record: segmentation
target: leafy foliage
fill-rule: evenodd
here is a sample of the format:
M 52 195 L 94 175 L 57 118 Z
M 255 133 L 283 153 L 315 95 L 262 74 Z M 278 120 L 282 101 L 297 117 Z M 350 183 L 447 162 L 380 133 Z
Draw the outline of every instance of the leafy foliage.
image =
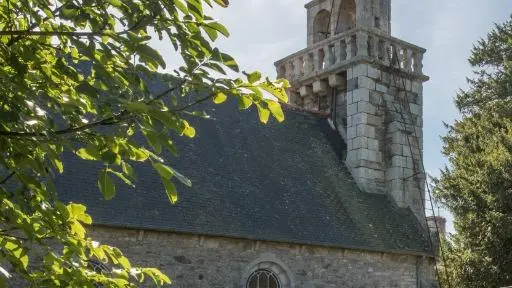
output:
M 473 50 L 470 63 L 476 69 L 474 79 L 468 80 L 471 86 L 468 91 L 462 91 L 457 95 L 456 104 L 464 117 L 449 127 L 448 135 L 444 137 L 444 152 L 450 163 L 450 167 L 444 170 L 437 184 L 436 195 L 450 210 L 454 214 L 457 233 L 445 243 L 447 258 L 447 267 L 452 270 L 450 274 L 456 287 L 500 287 L 512 285 L 512 208 L 512 19 L 495 27 L 485 40 L 480 40 Z
M 108 287 L 133 287 L 148 280 L 158 286 L 170 283 L 170 279 L 157 269 L 134 267 L 119 249 L 99 243 L 88 237 L 86 227 L 93 222 L 84 205 L 60 203 L 53 178 L 66 169 L 60 157 L 66 150 L 84 161 L 98 161 L 104 166 L 98 173 L 98 189 L 106 200 L 116 197 L 116 178 L 131 186 L 136 185 L 136 176 L 131 166 L 132 162 L 145 162 L 156 170 L 162 179 L 162 193 L 166 193 L 172 203 L 178 201 L 179 194 L 172 181 L 177 180 L 189 186 L 193 183 L 158 156 L 165 149 L 176 154 L 173 138 L 181 136 L 193 138 L 196 132 L 184 117 L 202 116 L 194 107 L 201 102 L 211 100 L 219 105 L 229 97 L 236 97 L 242 110 L 256 104 L 262 122 L 266 123 L 271 115 L 281 122 L 284 118 L 279 102 L 287 102 L 286 89 L 288 84 L 285 80 L 269 81 L 258 72 L 246 73 L 242 78 L 230 79 L 225 71 L 240 72 L 235 59 L 213 46 L 216 38 L 230 36 L 224 26 L 204 13 L 206 6 L 227 6 L 227 0 L 9 0 L 0 2 L 0 202 L 0 280 L 5 284 L 11 270 L 33 287 L 94 287 L 100 283 Z M 173 68 L 173 75 L 157 73 L 167 68 L 164 59 L 148 42 L 155 37 L 172 45 L 183 60 L 183 66 Z M 89 266 L 88 259 L 95 259 L 113 266 L 112 272 L 100 274 Z M 156 79 L 169 85 L 164 91 L 149 91 L 146 82 Z M 136 143 L 133 138 L 134 133 L 143 133 L 148 143 Z M 184 95 L 199 95 L 189 103 Z

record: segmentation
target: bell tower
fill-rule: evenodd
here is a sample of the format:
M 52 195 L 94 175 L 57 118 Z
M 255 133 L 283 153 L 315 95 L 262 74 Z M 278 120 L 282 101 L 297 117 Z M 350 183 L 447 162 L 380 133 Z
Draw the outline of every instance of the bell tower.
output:
M 391 0 L 314 0 L 305 5 L 307 12 L 307 47 L 276 62 L 278 77 L 288 79 L 292 85 L 288 92 L 291 104 L 310 110 L 329 112 L 331 126 L 337 130 L 347 145 L 345 162 L 361 191 L 369 193 L 386 193 L 401 207 L 409 207 L 419 218 L 424 219 L 424 187 L 425 175 L 422 162 L 423 144 L 423 91 L 422 84 L 430 78 L 423 74 L 422 62 L 425 49 L 391 36 Z

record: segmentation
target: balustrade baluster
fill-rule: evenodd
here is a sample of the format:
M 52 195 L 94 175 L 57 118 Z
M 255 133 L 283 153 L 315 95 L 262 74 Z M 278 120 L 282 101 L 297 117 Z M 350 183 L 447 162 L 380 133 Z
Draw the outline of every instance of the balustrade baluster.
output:
M 308 76 L 313 72 L 314 66 L 313 62 L 313 58 L 311 54 L 312 53 L 308 53 L 304 55 L 304 76 Z
M 353 48 L 352 37 L 350 36 L 348 37 L 347 37 L 345 41 L 346 45 L 346 60 L 350 60 L 352 58 Z
M 391 50 L 392 48 L 389 42 L 384 40 L 383 42 L 382 40 L 382 60 L 384 65 L 389 66 L 391 63 L 392 56 L 391 54 Z
M 411 72 L 412 70 L 412 51 L 409 49 L 404 49 L 405 59 L 405 67 L 406 71 Z
M 294 73 L 295 75 L 294 70 L 293 63 L 290 59 L 286 64 L 286 79 L 291 80 L 293 80 L 295 78 Z
M 340 62 L 345 61 L 346 61 L 348 57 L 347 50 L 348 45 L 347 44 L 346 40 L 341 40 L 340 42 L 339 40 L 340 48 L 339 52 L 340 54 Z
M 357 51 L 356 55 L 359 56 L 368 56 L 368 34 L 365 32 L 359 32 L 358 31 L 356 40 L 357 42 Z
M 303 76 L 304 68 L 303 56 L 299 56 L 294 59 L 294 60 L 295 78 L 298 79 L 302 77 Z
M 326 69 L 334 64 L 334 54 L 332 50 L 332 46 L 331 45 L 327 45 L 323 47 L 324 55 L 324 67 L 322 68 Z
M 378 59 L 379 57 L 379 40 L 377 36 L 373 36 L 372 38 L 372 42 L 371 53 L 372 58 Z
M 414 72 L 417 74 L 423 74 L 423 62 L 422 64 L 423 58 L 423 54 L 422 52 L 418 52 L 414 60 Z
M 279 64 L 279 66 L 277 68 L 277 78 L 284 78 L 286 75 L 286 69 L 284 65 L 283 64 Z
M 337 64 L 341 62 L 342 60 L 341 46 L 341 42 L 339 40 L 334 43 L 333 56 L 334 54 L 334 64 Z

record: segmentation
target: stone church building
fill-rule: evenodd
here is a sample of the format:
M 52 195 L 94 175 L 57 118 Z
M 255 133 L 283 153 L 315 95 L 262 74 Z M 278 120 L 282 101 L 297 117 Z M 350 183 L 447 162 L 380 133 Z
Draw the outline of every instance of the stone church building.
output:
M 67 162 L 64 176 L 57 179 L 62 200 L 86 203 L 95 222 L 90 237 L 121 248 L 136 265 L 157 266 L 173 279 L 173 287 L 185 288 L 240 288 L 437 287 L 434 271 L 434 256 L 424 213 L 424 172 L 422 166 L 422 83 L 429 79 L 421 72 L 424 49 L 391 36 L 391 0 L 314 0 L 307 4 L 307 47 L 275 63 L 279 77 L 286 77 L 291 83 L 290 104 L 285 106 L 285 123 L 260 124 L 255 110 L 238 112 L 235 103 L 204 106 L 214 120 L 191 120 L 198 133 L 194 140 L 179 139 L 180 156 L 164 155 L 167 161 L 194 182 L 193 188 L 179 187 L 180 199 L 176 206 L 169 203 L 159 178 L 148 165 L 135 166 L 139 180 L 136 188 L 118 185 L 118 195 L 111 201 L 103 201 L 96 185 L 97 167 L 87 162 Z

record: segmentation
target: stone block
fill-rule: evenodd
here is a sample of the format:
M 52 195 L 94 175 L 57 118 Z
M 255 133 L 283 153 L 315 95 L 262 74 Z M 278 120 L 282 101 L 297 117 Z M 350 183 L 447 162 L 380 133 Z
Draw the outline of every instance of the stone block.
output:
M 385 93 L 383 97 L 386 102 L 391 103 L 393 103 L 395 99 L 394 100 L 394 96 L 388 93 Z M 391 105 L 393 104 L 389 104 Z
M 387 180 L 403 179 L 403 168 L 401 167 L 389 167 L 386 172 Z
M 410 103 L 410 105 L 409 103 L 411 113 L 417 115 L 422 115 L 422 106 L 420 105 Z
M 377 69 L 370 65 L 368 67 L 368 77 L 369 77 L 376 80 L 380 80 L 381 76 L 381 71 Z
M 376 134 L 375 127 L 364 124 L 359 124 L 361 125 L 357 125 L 357 137 L 364 137 L 371 138 L 375 138 Z
M 403 146 L 403 151 L 402 155 L 406 157 L 412 157 L 412 153 L 410 147 L 408 146 Z
M 378 151 L 373 150 L 365 149 L 362 158 L 362 160 L 366 160 L 376 162 L 382 162 L 382 153 Z
M 381 162 L 379 163 L 366 160 L 359 160 L 359 164 L 360 166 L 365 167 L 376 170 L 382 170 L 383 168 L 383 164 L 385 164 Z
M 379 141 L 375 139 L 368 139 L 367 143 L 368 147 L 368 149 L 372 150 L 379 151 Z
M 318 94 L 323 95 L 327 94 L 328 85 L 326 81 L 320 80 L 318 80 L 313 83 L 313 92 Z
M 361 76 L 368 76 L 368 64 L 359 64 L 353 67 L 353 74 L 352 76 L 353 78 Z
M 404 131 L 405 129 L 405 124 L 399 121 L 394 121 L 388 124 L 388 132 L 392 133 Z
M 387 72 L 381 72 L 381 82 L 387 85 L 390 83 L 390 74 Z
M 310 86 L 302 86 L 299 90 L 299 92 L 302 98 L 303 97 L 308 97 L 312 95 L 313 95 L 313 88 Z
M 391 190 L 391 195 L 393 198 L 393 199 L 397 205 L 398 206 L 402 208 L 408 207 L 407 206 L 407 205 L 404 198 L 405 198 L 404 191 L 402 190 Z
M 370 103 L 368 102 L 366 102 L 362 101 L 364 102 L 359 102 L 357 103 L 358 107 L 357 111 L 361 113 L 362 112 L 372 114 L 376 114 L 376 107 Z
M 402 178 L 408 180 L 414 180 L 415 176 L 415 173 L 413 169 L 407 168 L 403 168 L 403 173 Z
M 391 139 L 391 144 L 396 144 L 407 145 L 408 142 L 406 136 L 402 132 L 398 131 L 397 132 L 391 133 L 389 134 L 391 134 L 390 141 Z
M 358 113 L 358 104 L 356 103 L 352 103 L 354 104 L 348 104 L 347 107 L 347 116 L 350 116 Z
M 349 79 L 349 80 L 353 78 L 354 78 L 353 75 L 353 68 L 348 68 L 346 71 L 347 75 L 347 79 Z
M 365 88 L 361 88 L 357 89 L 352 92 L 353 94 L 353 102 L 365 101 L 368 102 L 370 101 L 370 90 Z
M 411 169 L 414 169 L 414 165 L 413 158 L 411 157 L 404 157 L 405 165 L 403 167 Z
M 407 168 L 407 164 L 406 157 L 402 156 L 394 155 L 396 156 L 392 156 L 391 165 L 393 167 L 398 167 Z
M 403 145 L 399 144 L 390 144 L 390 149 L 391 155 L 402 155 L 403 151 Z
M 347 128 L 347 139 L 352 139 L 357 137 L 357 133 L 356 126 L 351 126 Z
M 370 91 L 370 103 L 374 104 L 375 105 L 382 105 L 384 99 L 383 98 L 383 94 L 379 92 L 375 91 Z
M 371 90 L 375 90 L 376 88 L 376 84 L 374 80 L 365 76 L 359 76 L 358 79 L 358 87 L 361 88 L 366 88 Z
M 377 82 L 375 89 L 377 91 L 384 93 L 388 93 L 388 87 L 385 85 L 378 83 Z
M 356 126 L 360 124 L 368 124 L 368 116 L 371 114 L 363 113 L 358 113 L 352 116 L 352 123 L 355 127 Z
M 370 140 L 366 137 L 357 137 L 352 140 L 352 141 L 354 149 L 358 149 L 363 148 L 365 149 L 368 148 L 368 140 Z
M 358 89 L 359 85 L 358 87 L 358 78 L 356 77 L 354 78 L 348 79 L 347 82 L 347 91 L 352 91 L 356 89 Z
M 423 86 L 422 82 L 418 81 L 413 81 L 412 83 L 411 92 L 421 95 L 423 92 Z
M 329 75 L 328 81 L 330 86 L 333 87 L 335 87 L 341 89 L 345 89 L 347 85 L 347 82 L 345 78 L 340 75 L 336 74 L 332 74 L 334 75 Z
M 351 90 L 350 92 L 346 92 L 346 97 L 347 103 L 352 103 L 354 102 L 353 97 L 353 93 Z

